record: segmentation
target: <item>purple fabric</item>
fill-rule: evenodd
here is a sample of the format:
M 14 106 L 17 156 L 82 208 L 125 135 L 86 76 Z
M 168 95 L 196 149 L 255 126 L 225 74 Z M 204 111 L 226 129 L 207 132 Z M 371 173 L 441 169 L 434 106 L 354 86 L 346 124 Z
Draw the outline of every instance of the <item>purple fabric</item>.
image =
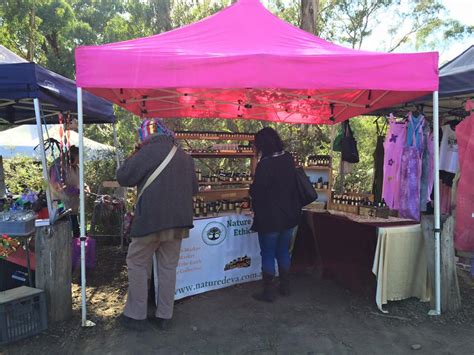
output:
M 390 119 L 389 128 L 384 144 L 385 155 L 384 156 L 384 164 L 383 187 L 382 196 L 390 209 L 399 210 L 399 196 L 401 159 L 406 140 L 406 124 L 396 123 L 395 119 Z
M 407 218 L 419 221 L 420 217 L 420 183 L 422 168 L 422 163 L 419 150 L 415 147 L 405 147 L 403 153 L 401 163 L 400 193 L 399 216 L 402 218 Z
M 422 168 L 422 157 L 424 149 L 423 134 L 424 122 L 423 118 L 415 124 L 410 115 L 408 125 L 412 126 L 411 132 L 412 134 L 411 145 L 404 148 L 401 160 L 399 207 L 399 216 L 402 218 L 407 218 L 419 221 L 420 219 L 420 199 Z M 418 139 L 419 144 L 417 144 L 416 136 L 420 137 Z

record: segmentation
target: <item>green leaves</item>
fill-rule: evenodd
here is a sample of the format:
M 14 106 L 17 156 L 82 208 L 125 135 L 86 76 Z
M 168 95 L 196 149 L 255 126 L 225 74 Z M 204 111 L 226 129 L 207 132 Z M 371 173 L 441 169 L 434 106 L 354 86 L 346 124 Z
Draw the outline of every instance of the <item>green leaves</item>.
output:
M 16 157 L 18 158 L 6 159 L 3 160 L 6 184 L 10 192 L 14 194 L 22 194 L 25 188 L 29 188 L 34 191 L 39 191 L 43 186 L 43 177 L 41 163 L 25 157 Z

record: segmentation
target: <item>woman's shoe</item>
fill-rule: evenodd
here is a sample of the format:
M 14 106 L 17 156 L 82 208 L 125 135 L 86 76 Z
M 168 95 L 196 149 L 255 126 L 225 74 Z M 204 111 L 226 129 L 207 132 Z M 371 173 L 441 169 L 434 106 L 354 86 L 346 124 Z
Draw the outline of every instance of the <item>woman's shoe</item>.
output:
M 273 275 L 266 273 L 262 273 L 263 279 L 263 291 L 259 293 L 253 294 L 252 297 L 256 300 L 271 303 L 275 301 L 276 297 L 276 292 L 274 282 L 273 284 L 274 277 Z

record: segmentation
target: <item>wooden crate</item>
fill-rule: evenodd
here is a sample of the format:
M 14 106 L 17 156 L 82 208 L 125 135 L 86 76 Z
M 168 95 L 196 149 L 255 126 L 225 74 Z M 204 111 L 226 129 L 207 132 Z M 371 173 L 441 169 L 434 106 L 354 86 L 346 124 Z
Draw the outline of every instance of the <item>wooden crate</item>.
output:
M 363 216 L 371 217 L 388 218 L 389 216 L 389 209 L 385 207 L 378 207 L 378 208 L 371 206 L 360 206 L 359 209 L 359 214 Z
M 330 204 L 329 202 L 329 209 L 348 213 L 357 214 L 359 213 L 359 207 L 357 206 L 342 204 L 336 204 L 331 202 Z

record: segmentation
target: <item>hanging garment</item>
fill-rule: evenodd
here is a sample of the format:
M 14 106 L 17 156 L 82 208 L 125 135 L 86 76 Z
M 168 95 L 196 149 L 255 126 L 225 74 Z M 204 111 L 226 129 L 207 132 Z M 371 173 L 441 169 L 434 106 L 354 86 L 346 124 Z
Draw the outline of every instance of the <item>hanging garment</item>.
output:
M 450 215 L 452 210 L 451 209 L 451 190 L 452 188 L 450 186 L 446 185 L 440 181 L 440 208 L 441 214 L 448 215 Z
M 385 137 L 383 133 L 386 125 L 385 123 L 381 128 L 376 120 L 377 128 L 377 139 L 376 148 L 373 155 L 374 159 L 374 178 L 373 182 L 372 191 L 375 201 L 381 201 L 382 199 L 383 180 L 384 160 L 384 141 Z
M 431 200 L 431 194 L 433 189 L 434 181 L 434 156 L 433 151 L 434 149 L 433 142 L 434 144 L 433 135 L 429 126 L 425 125 L 423 134 L 424 148 L 422 158 L 422 169 L 420 191 L 420 209 L 423 213 L 427 211 L 427 205 Z
M 403 218 L 408 218 L 419 221 L 420 217 L 420 191 L 422 168 L 423 142 L 423 133 L 424 119 L 423 117 L 415 119 L 409 115 L 408 122 L 409 131 L 411 135 L 411 139 L 407 140 L 407 144 L 403 151 L 401 162 L 400 181 L 400 185 L 399 216 Z
M 382 198 L 384 199 L 390 209 L 398 210 L 399 208 L 400 169 L 402 155 L 406 142 L 406 136 L 407 126 L 405 122 L 401 123 L 397 123 L 391 115 L 389 122 L 389 127 L 384 144 L 384 157 L 383 180 Z
M 407 146 L 411 146 L 415 145 L 420 151 L 423 149 L 423 138 L 424 130 L 419 128 L 424 126 L 424 116 L 420 114 L 416 115 L 409 112 L 408 115 L 408 119 L 409 123 L 407 127 Z
M 440 169 L 451 173 L 456 174 L 458 167 L 458 145 L 456 136 L 456 132 L 451 128 L 451 125 L 447 124 L 442 127 L 442 131 L 443 135 L 440 147 Z
M 460 176 L 457 188 L 456 205 L 456 214 L 455 237 L 454 243 L 457 250 L 472 252 L 474 251 L 474 220 L 473 216 L 474 212 L 474 154 L 474 112 L 471 111 L 474 107 L 472 101 L 468 100 L 466 106 L 466 110 L 471 113 L 466 119 L 457 126 L 456 131 L 456 135 L 459 148 L 459 158 Z

